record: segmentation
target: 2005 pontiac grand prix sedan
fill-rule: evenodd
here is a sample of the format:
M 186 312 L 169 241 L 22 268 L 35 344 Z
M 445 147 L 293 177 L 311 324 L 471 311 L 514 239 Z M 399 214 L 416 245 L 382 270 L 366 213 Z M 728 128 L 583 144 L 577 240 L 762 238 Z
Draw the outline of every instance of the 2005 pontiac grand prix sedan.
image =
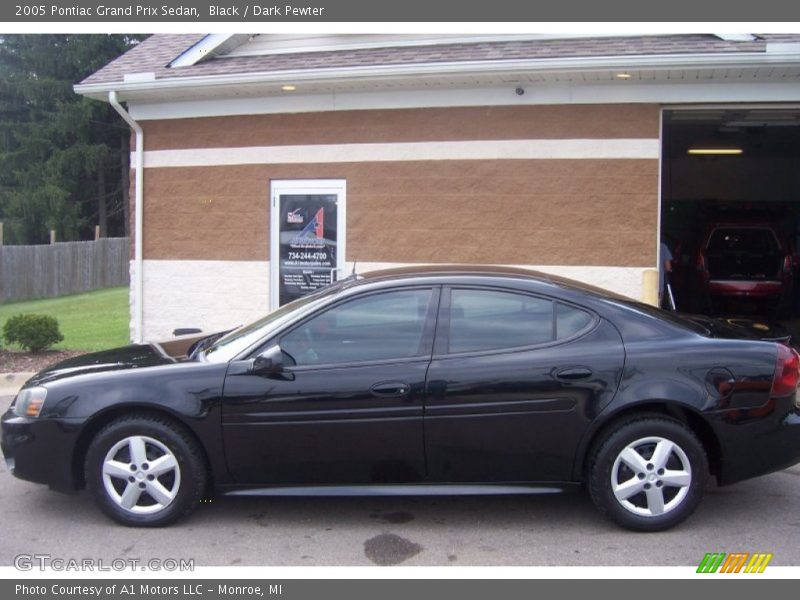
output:
M 800 405 L 796 393 L 800 356 L 788 346 L 760 340 L 723 338 L 696 323 L 581 284 L 524 270 L 458 266 L 391 270 L 349 278 L 278 309 L 259 321 L 222 335 L 198 340 L 185 356 L 173 357 L 160 344 L 138 345 L 71 359 L 29 379 L 2 420 L 2 450 L 15 476 L 63 490 L 88 489 L 106 515 L 125 525 L 162 526 L 190 512 L 207 493 L 268 495 L 548 493 L 586 486 L 597 508 L 622 526 L 637 530 L 661 530 L 681 522 L 697 507 L 709 474 L 724 485 L 780 469 L 800 461 Z

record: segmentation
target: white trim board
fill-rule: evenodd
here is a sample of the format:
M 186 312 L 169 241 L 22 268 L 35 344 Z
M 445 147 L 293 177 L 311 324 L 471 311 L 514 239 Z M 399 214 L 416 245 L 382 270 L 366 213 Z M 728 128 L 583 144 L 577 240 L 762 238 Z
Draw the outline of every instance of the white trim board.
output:
M 388 143 L 331 144 L 182 149 L 145 151 L 144 156 L 144 168 L 162 168 L 256 164 L 305 164 L 445 160 L 578 159 L 658 159 L 660 150 L 659 139 L 611 139 L 519 140 Z
M 743 82 L 654 82 L 616 81 L 604 84 L 579 85 L 567 82 L 542 84 L 510 83 L 506 86 L 467 89 L 389 90 L 357 92 L 333 92 L 313 94 L 294 93 L 290 94 L 250 93 L 245 97 L 222 97 L 186 100 L 163 101 L 130 99 L 128 103 L 131 115 L 138 120 L 172 119 L 255 114 L 277 114 L 310 112 L 445 107 L 633 103 L 681 104 L 687 103 L 798 102 L 800 98 L 798 81 L 780 82 L 759 81 Z M 517 87 L 525 88 L 522 96 L 514 93 Z M 228 92 L 232 95 L 234 91 L 232 87 Z

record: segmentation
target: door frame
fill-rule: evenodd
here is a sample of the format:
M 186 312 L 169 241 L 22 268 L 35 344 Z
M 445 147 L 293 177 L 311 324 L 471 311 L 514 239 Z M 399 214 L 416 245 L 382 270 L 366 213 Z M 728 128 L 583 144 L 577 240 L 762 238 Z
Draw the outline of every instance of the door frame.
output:
M 337 278 L 345 271 L 346 241 L 346 179 L 275 179 L 270 181 L 270 229 L 269 252 L 269 298 L 270 310 L 275 310 L 279 306 L 280 232 L 280 225 L 279 196 L 283 194 L 335 194 L 337 198 L 337 231 L 336 264 Z

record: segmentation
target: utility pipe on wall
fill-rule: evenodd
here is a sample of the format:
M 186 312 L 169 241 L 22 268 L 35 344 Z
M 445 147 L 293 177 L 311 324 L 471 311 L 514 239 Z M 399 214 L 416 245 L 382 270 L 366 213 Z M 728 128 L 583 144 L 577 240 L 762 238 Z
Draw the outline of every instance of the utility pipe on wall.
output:
M 134 343 L 143 343 L 143 168 L 144 134 L 141 127 L 121 105 L 118 100 L 116 91 L 109 91 L 108 98 L 110 104 L 130 126 L 134 131 L 136 135 L 135 166 L 135 217 L 134 240 L 134 267 L 135 271 L 134 290 Z

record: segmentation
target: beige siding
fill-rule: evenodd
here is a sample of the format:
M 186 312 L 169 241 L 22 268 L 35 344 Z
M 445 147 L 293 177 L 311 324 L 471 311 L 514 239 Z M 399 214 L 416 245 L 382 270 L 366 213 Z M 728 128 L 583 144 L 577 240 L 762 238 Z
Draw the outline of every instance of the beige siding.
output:
M 476 140 L 659 138 L 659 106 L 643 104 L 615 104 L 611 105 L 569 105 L 502 107 L 468 107 L 351 111 L 289 114 L 214 117 L 143 121 L 148 150 L 181 149 L 190 148 L 362 143 Z
M 145 259 L 242 260 L 269 260 L 269 180 L 274 179 L 313 178 L 342 178 L 347 180 L 347 260 L 412 263 L 429 262 L 473 262 L 515 264 L 649 267 L 655 264 L 658 184 L 657 160 L 581 160 L 422 161 L 302 165 L 260 165 L 147 169 L 145 180 Z

